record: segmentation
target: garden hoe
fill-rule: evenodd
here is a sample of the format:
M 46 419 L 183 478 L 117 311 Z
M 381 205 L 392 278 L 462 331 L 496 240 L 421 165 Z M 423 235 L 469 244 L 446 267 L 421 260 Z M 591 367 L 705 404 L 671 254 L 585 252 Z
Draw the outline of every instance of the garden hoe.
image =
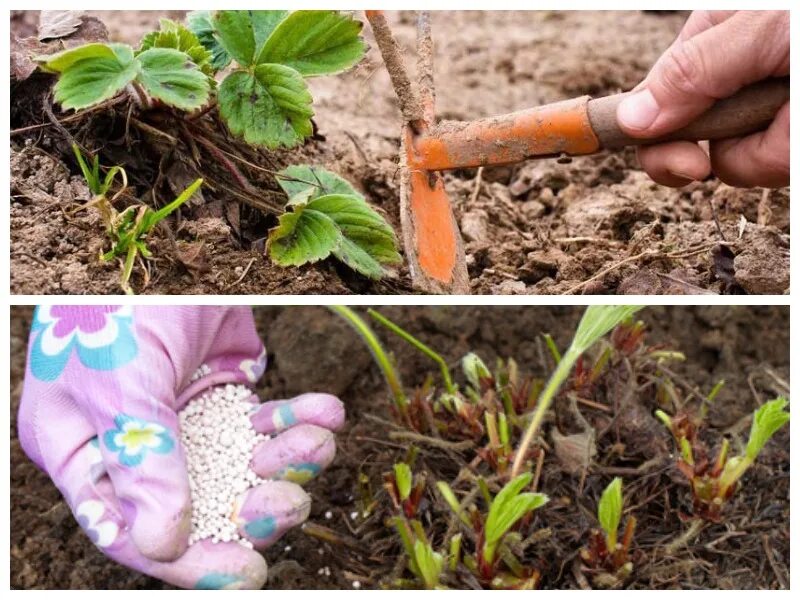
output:
M 429 14 L 425 11 L 418 12 L 417 31 L 418 77 L 416 88 L 411 83 L 398 47 L 382 11 L 365 11 L 397 95 L 404 121 L 401 138 L 400 212 L 404 244 L 414 286 L 426 292 L 469 294 L 469 282 L 462 240 L 440 173 L 445 170 L 515 163 L 533 157 L 565 157 L 591 154 L 604 150 L 679 140 L 692 141 L 721 139 L 745 135 L 764 129 L 789 97 L 789 77 L 777 78 L 754 84 L 717 103 L 684 128 L 661 138 L 638 139 L 627 136 L 617 125 L 616 110 L 625 93 L 595 99 L 585 96 L 503 115 L 466 122 L 435 122 L 432 47 Z

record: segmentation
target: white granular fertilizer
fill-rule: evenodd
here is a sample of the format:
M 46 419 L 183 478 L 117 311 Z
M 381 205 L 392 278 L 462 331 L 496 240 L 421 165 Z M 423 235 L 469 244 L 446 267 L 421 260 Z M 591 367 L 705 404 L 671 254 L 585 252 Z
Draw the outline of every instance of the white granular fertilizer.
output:
M 209 537 L 213 543 L 235 541 L 251 549 L 253 544 L 239 535 L 237 525 L 231 518 L 236 497 L 264 482 L 250 467 L 254 447 L 270 436 L 256 433 L 249 417 L 254 405 L 247 399 L 253 394 L 249 388 L 239 385 L 228 385 L 209 389 L 186 405 L 179 415 L 182 442 L 187 461 L 192 507 L 192 530 L 189 540 L 189 545 Z

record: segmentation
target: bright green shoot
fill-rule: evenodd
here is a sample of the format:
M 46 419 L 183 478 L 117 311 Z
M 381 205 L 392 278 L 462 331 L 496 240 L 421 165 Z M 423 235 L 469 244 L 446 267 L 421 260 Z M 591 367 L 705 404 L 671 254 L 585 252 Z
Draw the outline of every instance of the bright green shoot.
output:
M 187 188 L 173 201 L 156 211 L 146 206 L 138 207 L 130 207 L 120 213 L 112 215 L 107 232 L 113 243 L 112 249 L 101 256 L 104 261 L 109 261 L 114 259 L 124 257 L 120 283 L 123 290 L 128 294 L 134 293 L 129 282 L 136 259 L 140 256 L 147 258 L 152 256 L 146 244 L 146 238 L 156 225 L 175 211 L 190 198 L 202 185 L 203 179 L 198 179 Z
M 418 521 L 407 521 L 401 517 L 395 517 L 392 522 L 400 538 L 401 542 L 409 560 L 408 569 L 422 582 L 426 589 L 436 589 L 440 587 L 440 579 L 444 566 L 444 557 L 439 553 L 435 551 L 428 540 L 423 528 Z
M 472 524 L 467 514 L 461 506 L 451 487 L 444 481 L 437 482 L 437 487 L 441 495 L 455 515 L 468 527 L 472 527 Z
M 561 358 L 537 402 L 536 409 L 516 454 L 511 474 L 515 476 L 521 471 L 528 450 L 542 422 L 544 417 L 559 389 L 568 378 L 574 364 L 582 354 L 620 323 L 630 318 L 643 307 L 637 305 L 623 306 L 609 305 L 605 306 L 595 305 L 587 308 L 579 324 L 571 345 Z
M 375 334 L 366 322 L 350 308 L 345 306 L 336 305 L 329 307 L 331 311 L 342 317 L 352 326 L 365 342 L 372 353 L 381 370 L 393 396 L 398 411 L 405 420 L 408 410 L 408 401 L 403 389 L 402 383 L 390 357 L 386 352 Z
M 467 380 L 472 387 L 479 393 L 481 389 L 481 380 L 492 377 L 491 372 L 479 356 L 474 353 L 467 353 L 462 359 L 462 369 Z
M 444 558 L 441 553 L 435 552 L 430 544 L 417 539 L 414 543 L 414 557 L 419 571 L 418 575 L 425 585 L 426 589 L 436 589 L 439 585 L 439 581 L 443 568 L 444 562 Z
M 504 486 L 491 503 L 485 525 L 485 539 L 482 551 L 483 564 L 489 565 L 493 564 L 495 559 L 497 550 L 503 538 L 517 522 L 531 512 L 547 503 L 549 499 L 545 494 L 528 492 L 521 492 L 530 484 L 533 474 L 525 473 L 512 480 Z
M 116 177 L 119 173 L 122 179 L 122 188 L 127 187 L 127 176 L 125 170 L 120 166 L 112 166 L 106 173 L 104 178 L 101 177 L 99 161 L 99 157 L 95 154 L 92 158 L 92 163 L 90 168 L 77 143 L 73 143 L 72 148 L 80 169 L 90 191 L 95 198 L 101 197 L 105 197 L 111 188 Z
M 779 397 L 766 403 L 755 411 L 751 428 L 749 440 L 744 455 L 731 458 L 726 462 L 720 477 L 720 495 L 724 497 L 725 492 L 735 484 L 755 461 L 759 453 L 767 442 L 790 418 L 789 413 L 784 411 L 788 404 L 788 400 L 784 397 Z
M 404 463 L 395 463 L 394 468 L 395 479 L 401 502 L 408 499 L 411 493 L 413 479 L 411 470 L 408 464 Z
M 598 506 L 598 520 L 602 528 L 606 535 L 606 545 L 610 552 L 615 549 L 617 542 L 617 534 L 619 525 L 621 520 L 623 503 L 622 488 L 622 482 L 621 478 L 617 477 L 608 485 L 602 494 Z

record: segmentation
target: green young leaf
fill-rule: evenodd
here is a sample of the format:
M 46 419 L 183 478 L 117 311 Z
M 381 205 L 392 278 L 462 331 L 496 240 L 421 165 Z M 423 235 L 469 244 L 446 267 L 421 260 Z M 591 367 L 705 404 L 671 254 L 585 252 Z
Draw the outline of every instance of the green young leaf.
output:
M 450 508 L 468 528 L 472 526 L 468 516 L 465 511 L 461 508 L 460 504 L 451 487 L 445 481 L 438 481 L 436 485 L 440 493 Z
M 243 136 L 248 143 L 274 149 L 280 146 L 293 147 L 312 134 L 312 98 L 301 75 L 291 68 L 280 65 L 269 64 L 256 67 L 253 74 L 242 71 L 237 71 L 229 75 L 220 86 L 218 94 L 219 109 L 233 135 Z
M 401 500 L 406 500 L 410 496 L 412 484 L 412 474 L 409 465 L 405 463 L 396 463 L 394 466 L 394 470 L 395 480 Z
M 139 80 L 149 95 L 169 105 L 188 111 L 194 110 L 204 105 L 208 100 L 210 88 L 208 77 L 200 71 L 195 63 L 191 61 L 186 53 L 178 50 L 167 48 L 152 48 L 141 53 L 138 57 L 141 66 Z
M 137 56 L 143 52 L 153 48 L 170 48 L 186 53 L 193 63 L 213 82 L 214 69 L 212 65 L 212 53 L 202 45 L 196 34 L 186 27 L 168 19 L 161 19 L 160 24 L 160 30 L 148 33 L 142 40 Z
M 587 350 L 596 342 L 620 323 L 624 321 L 640 310 L 644 306 L 628 305 L 619 306 L 611 305 L 594 305 L 587 308 L 579 324 L 569 350 L 581 354 Z
M 423 581 L 427 589 L 433 589 L 438 585 L 441 572 L 443 567 L 444 559 L 440 553 L 434 551 L 430 544 L 418 539 L 414 541 L 414 556 L 420 577 Z
M 293 67 L 304 76 L 311 76 L 337 73 L 352 67 L 360 61 L 365 53 L 366 47 L 360 35 L 362 24 L 348 15 L 335 11 L 313 10 L 300 10 L 292 13 L 278 25 L 267 40 L 256 59 L 257 63 L 278 63 Z
M 62 73 L 78 62 L 87 59 L 97 59 L 101 58 L 112 59 L 117 58 L 117 55 L 109 44 L 101 43 L 90 43 L 66 50 L 50 55 L 41 55 L 36 57 L 35 60 L 41 63 L 42 70 L 54 73 Z
M 345 238 L 362 251 L 372 260 L 382 265 L 397 264 L 403 260 L 397 250 L 397 240 L 394 231 L 384 218 L 359 197 L 336 194 L 329 194 L 310 201 L 308 207 L 324 213 L 334 220 L 341 230 Z M 366 275 L 367 268 L 361 270 L 363 256 L 351 256 L 352 263 L 342 258 L 350 267 Z M 349 247 L 343 250 L 353 250 Z
M 531 473 L 523 473 L 512 480 L 504 486 L 494 499 L 490 507 L 485 526 L 485 533 L 486 545 L 489 550 L 488 562 L 493 559 L 494 549 L 500 540 L 516 522 L 533 510 L 546 504 L 549 500 L 546 495 L 539 493 L 519 493 L 530 484 L 532 477 Z
M 294 211 L 283 214 L 279 219 L 279 225 L 271 231 L 268 237 L 268 246 L 271 259 L 281 266 L 299 266 L 310 262 L 313 263 L 328 257 L 341 241 L 342 233 L 331 219 L 318 211 L 304 209 L 300 207 Z
M 113 97 L 118 93 L 138 75 L 140 64 L 134 59 L 132 48 L 117 44 L 108 46 L 110 53 L 92 44 L 91 57 L 81 53 L 82 58 L 74 60 L 75 56 L 63 56 L 45 64 L 55 69 L 64 69 L 55 87 L 55 100 L 65 109 L 80 109 L 92 106 Z
M 290 199 L 287 205 L 305 204 L 310 200 L 326 195 L 335 194 L 353 196 L 363 200 L 363 196 L 346 180 L 338 175 L 321 167 L 314 167 L 307 165 L 293 165 L 279 172 L 277 179 L 278 183 Z
M 216 33 L 216 38 L 229 55 L 243 67 L 248 67 L 254 65 L 254 57 L 256 49 L 253 22 L 248 11 L 232 10 L 221 10 L 215 12 L 212 17 L 212 24 Z
M 488 368 L 478 355 L 474 353 L 469 353 L 462 358 L 462 369 L 470 385 L 476 390 L 481 390 L 481 379 L 491 378 L 491 373 Z
M 606 487 L 601 496 L 598 506 L 598 519 L 606 535 L 608 550 L 612 553 L 616 545 L 617 531 L 621 520 L 623 503 L 622 488 L 622 482 L 621 478 L 617 477 Z
M 232 60 L 231 56 L 220 43 L 215 33 L 211 11 L 195 11 L 188 14 L 187 19 L 187 26 L 197 37 L 199 41 L 211 54 L 210 62 L 213 69 L 218 71 L 228 66 Z
M 767 402 L 755 411 L 751 428 L 749 440 L 746 449 L 746 455 L 749 460 L 754 461 L 767 441 L 789 420 L 790 416 L 788 412 L 784 412 L 784 408 L 788 405 L 788 400 L 784 397 L 779 397 L 771 401 Z

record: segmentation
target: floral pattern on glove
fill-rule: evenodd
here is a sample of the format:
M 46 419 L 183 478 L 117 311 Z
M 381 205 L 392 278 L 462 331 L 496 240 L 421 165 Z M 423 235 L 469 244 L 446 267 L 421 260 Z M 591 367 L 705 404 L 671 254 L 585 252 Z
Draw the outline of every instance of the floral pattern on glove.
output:
M 37 308 L 31 329 L 33 339 L 29 363 L 32 375 L 41 381 L 54 381 L 58 379 L 66 367 L 73 350 L 84 367 L 95 370 L 107 371 L 116 369 L 130 362 L 138 354 L 137 343 L 132 331 L 133 321 L 132 306 L 52 306 L 42 305 Z
M 114 421 L 116 428 L 106 431 L 103 440 L 108 449 L 119 454 L 119 460 L 121 464 L 131 467 L 140 465 L 149 451 L 161 454 L 168 454 L 174 447 L 174 442 L 168 430 L 163 426 L 157 423 L 145 421 L 125 414 L 119 414 Z
M 241 361 L 239 368 L 245 375 L 247 379 L 250 383 L 256 383 L 263 374 L 266 368 L 267 358 L 266 349 L 263 347 L 261 352 L 256 360 L 248 359 Z
M 112 545 L 117 538 L 118 532 L 118 527 L 116 523 L 110 520 L 102 520 L 105 509 L 102 501 L 90 499 L 84 501 L 79 504 L 75 513 L 79 524 L 95 545 L 101 548 L 105 548 Z

